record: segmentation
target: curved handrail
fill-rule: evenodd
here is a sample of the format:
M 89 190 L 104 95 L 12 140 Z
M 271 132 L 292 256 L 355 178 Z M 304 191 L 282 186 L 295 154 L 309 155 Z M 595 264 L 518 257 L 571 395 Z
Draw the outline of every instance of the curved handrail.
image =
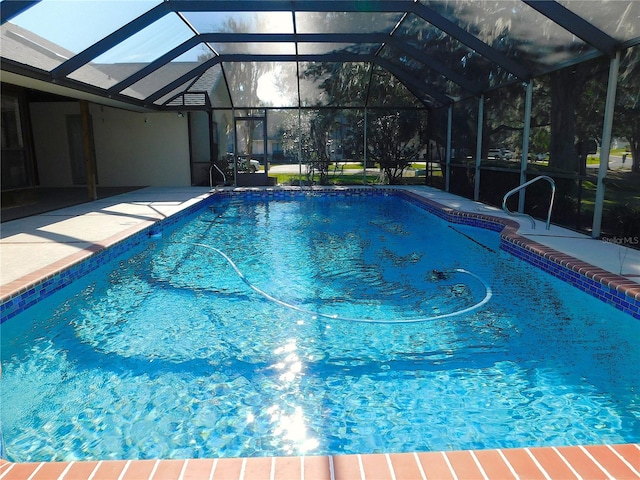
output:
M 550 183 L 551 187 L 551 195 L 546 224 L 546 230 L 550 230 L 550 222 L 551 216 L 555 195 L 556 186 L 554 181 L 551 177 L 544 175 L 540 175 L 522 184 L 506 193 L 503 198 L 502 207 L 503 211 L 510 215 L 521 215 L 528 216 L 532 222 L 532 228 L 535 228 L 535 222 L 531 216 L 524 214 L 510 211 L 506 205 L 507 199 L 513 194 L 525 188 L 536 181 L 544 179 Z
M 214 168 L 222 175 L 225 186 L 227 182 L 226 176 L 222 170 L 214 163 L 212 161 L 209 172 L 210 182 L 210 188 L 213 188 L 213 186 L 212 169 Z

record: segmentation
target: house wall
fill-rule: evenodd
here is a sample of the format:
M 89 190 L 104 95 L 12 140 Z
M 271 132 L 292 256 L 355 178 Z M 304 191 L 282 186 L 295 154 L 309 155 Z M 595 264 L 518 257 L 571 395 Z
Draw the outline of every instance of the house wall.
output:
M 175 112 L 145 114 L 91 104 L 90 111 L 92 119 L 99 186 L 191 186 L 187 118 L 178 116 Z M 36 159 L 41 186 L 62 187 L 72 185 L 71 161 L 67 128 L 67 115 L 80 115 L 80 110 L 78 102 L 38 102 L 30 105 Z

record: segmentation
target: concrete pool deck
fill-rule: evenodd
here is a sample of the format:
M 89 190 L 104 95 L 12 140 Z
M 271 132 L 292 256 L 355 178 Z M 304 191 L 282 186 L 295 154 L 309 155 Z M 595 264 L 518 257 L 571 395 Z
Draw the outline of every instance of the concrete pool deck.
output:
M 423 189 L 407 188 L 434 201 L 457 210 L 473 213 L 478 213 L 513 220 L 519 223 L 518 234 L 524 237 L 607 271 L 626 278 L 631 281 L 640 284 L 640 250 L 635 250 L 624 246 L 624 241 L 631 241 L 640 242 L 640 238 L 634 239 L 622 239 L 612 238 L 607 241 L 593 239 L 583 234 L 557 226 L 552 224 L 548 231 L 544 221 L 536 220 L 533 228 L 529 217 L 516 216 L 508 215 L 500 209 L 483 204 L 435 189 Z
M 261 478 L 280 479 L 303 478 L 351 479 L 450 478 L 454 479 L 551 478 L 640 478 L 640 445 L 625 445 L 476 451 L 336 456 L 202 460 L 123 461 L 31 463 L 17 464 L 7 462 L 0 464 L 0 480 L 49 478 L 72 479 L 180 479 Z M 148 227 L 157 221 L 177 213 L 197 203 L 209 194 L 210 188 L 186 187 L 182 188 L 147 188 L 2 224 L 0 228 L 0 296 L 4 299 Z M 520 225 L 518 233 L 522 236 L 625 279 L 631 284 L 640 285 L 640 252 L 614 243 L 601 241 L 552 225 L 548 232 L 538 220 L 534 230 L 527 218 L 510 217 L 500 210 L 428 187 L 402 187 L 407 190 L 451 208 L 470 213 L 495 216 L 517 221 Z

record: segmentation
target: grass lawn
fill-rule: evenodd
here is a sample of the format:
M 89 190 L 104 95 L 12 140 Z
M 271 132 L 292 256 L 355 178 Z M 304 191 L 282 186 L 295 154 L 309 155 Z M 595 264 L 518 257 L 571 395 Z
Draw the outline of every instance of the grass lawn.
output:
M 351 174 L 335 175 L 329 174 L 328 180 L 328 184 L 335 185 L 363 185 L 363 175 Z M 281 174 L 269 175 L 276 177 L 276 181 L 278 185 L 291 185 L 298 186 L 302 180 L 303 185 L 307 184 L 309 180 L 307 175 L 291 174 L 283 173 Z M 376 183 L 379 179 L 378 175 L 367 175 L 366 179 L 367 183 Z M 320 185 L 320 175 L 313 175 L 313 181 L 315 185 Z

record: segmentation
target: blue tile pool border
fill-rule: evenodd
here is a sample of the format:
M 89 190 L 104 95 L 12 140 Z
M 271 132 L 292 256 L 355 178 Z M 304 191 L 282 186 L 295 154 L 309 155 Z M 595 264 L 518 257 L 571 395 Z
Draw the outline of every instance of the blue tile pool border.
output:
M 449 222 L 474 226 L 500 232 L 501 236 L 500 248 L 505 251 L 587 293 L 635 318 L 640 320 L 640 284 L 582 261 L 519 235 L 517 231 L 520 225 L 512 220 L 479 213 L 459 211 L 443 205 L 412 192 L 401 192 L 411 202 Z
M 307 197 L 311 195 L 336 196 L 374 196 L 395 195 L 451 223 L 468 225 L 501 233 L 500 248 L 507 252 L 640 320 L 640 285 L 627 279 L 576 259 L 517 234 L 518 224 L 511 220 L 480 213 L 460 211 L 443 205 L 413 192 L 386 187 L 315 187 L 311 188 L 287 187 L 269 188 L 249 188 L 216 190 L 207 197 L 177 213 L 161 220 L 107 247 L 101 248 L 83 259 L 2 299 L 0 307 L 0 323 L 10 319 L 92 271 L 145 242 L 152 236 L 175 225 L 221 198 L 235 196 L 252 199 L 291 199 Z
M 163 231 L 197 212 L 211 202 L 214 197 L 210 196 L 189 206 L 177 213 L 160 220 L 138 231 L 130 236 L 105 247 L 98 247 L 89 256 L 63 268 L 59 271 L 27 286 L 18 292 L 2 298 L 0 306 L 0 324 L 10 319 L 96 269 L 145 242 L 156 233 Z

